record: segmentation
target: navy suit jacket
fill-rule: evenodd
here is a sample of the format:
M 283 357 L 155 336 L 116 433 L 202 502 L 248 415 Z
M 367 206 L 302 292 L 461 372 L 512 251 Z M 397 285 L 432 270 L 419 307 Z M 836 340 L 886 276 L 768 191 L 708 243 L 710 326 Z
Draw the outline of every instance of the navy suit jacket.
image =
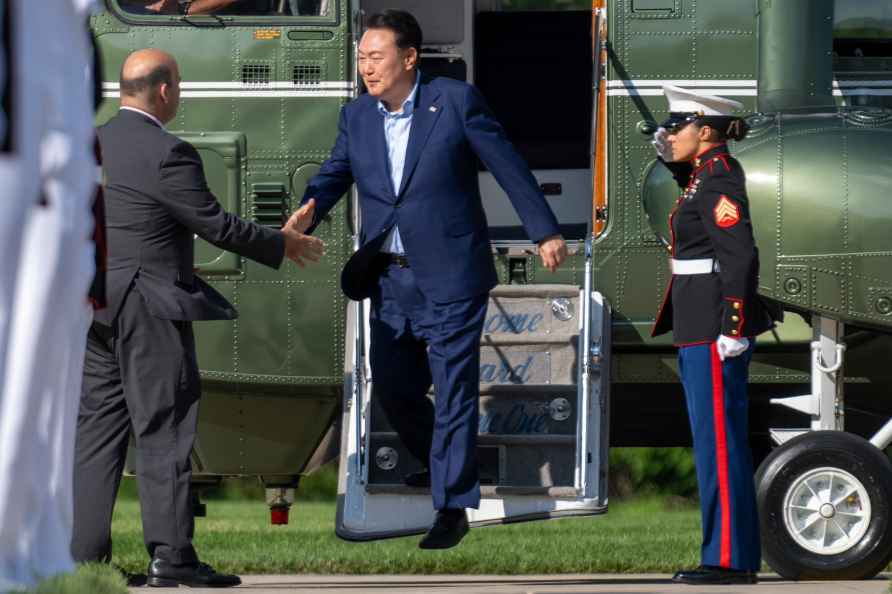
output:
M 506 192 L 523 223 L 529 238 L 535 242 L 560 233 L 557 221 L 527 165 L 514 148 L 476 87 L 449 78 L 422 78 L 416 99 L 400 191 L 395 195 L 390 178 L 383 120 L 376 98 L 366 94 L 344 106 L 340 114 L 339 133 L 332 154 L 309 184 L 302 202 L 316 197 L 316 221 L 320 220 L 355 181 L 358 190 L 362 221 L 361 247 L 345 267 L 342 277 L 343 292 L 353 299 L 368 298 L 377 280 L 376 257 L 390 229 L 396 224 L 418 285 L 427 298 L 439 304 L 471 298 L 490 291 L 497 283 L 486 220 L 479 191 L 477 157 L 481 159 Z

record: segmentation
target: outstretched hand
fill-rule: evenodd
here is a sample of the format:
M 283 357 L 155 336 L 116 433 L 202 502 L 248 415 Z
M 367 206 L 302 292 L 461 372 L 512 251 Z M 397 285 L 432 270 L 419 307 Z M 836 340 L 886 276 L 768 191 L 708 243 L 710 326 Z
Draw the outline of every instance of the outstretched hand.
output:
M 309 201 L 293 213 L 286 224 L 286 227 L 290 227 L 300 233 L 305 233 L 313 223 L 315 214 L 315 199 L 311 198 Z
M 568 256 L 568 252 L 566 244 L 562 236 L 557 235 L 546 238 L 539 242 L 538 251 L 544 266 L 551 272 L 555 272 L 561 265 Z
M 178 11 L 178 5 L 177 0 L 158 0 L 145 6 L 145 9 L 154 12 L 161 14 L 176 14 Z
M 285 240 L 285 255 L 303 269 L 307 262 L 318 262 L 324 254 L 324 243 L 321 239 L 304 234 L 311 225 L 314 217 L 315 200 L 311 199 L 308 203 L 293 213 L 281 230 Z

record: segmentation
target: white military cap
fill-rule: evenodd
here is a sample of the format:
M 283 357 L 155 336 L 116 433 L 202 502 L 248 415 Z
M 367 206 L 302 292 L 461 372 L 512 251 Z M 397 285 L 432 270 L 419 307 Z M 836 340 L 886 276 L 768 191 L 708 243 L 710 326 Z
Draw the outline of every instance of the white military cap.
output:
M 733 111 L 743 109 L 743 104 L 737 101 L 716 96 L 702 94 L 670 85 L 664 85 L 663 90 L 669 102 L 669 116 L 660 126 L 670 131 L 677 131 L 688 124 L 694 122 L 698 122 L 702 125 L 708 125 L 724 133 L 729 138 L 735 140 L 742 140 L 750 128 L 740 116 L 733 115 Z
M 663 85 L 663 91 L 669 103 L 669 112 L 674 113 L 697 113 L 703 116 L 731 116 L 734 110 L 743 109 L 743 104 L 737 101 L 716 96 L 702 94 L 671 85 Z

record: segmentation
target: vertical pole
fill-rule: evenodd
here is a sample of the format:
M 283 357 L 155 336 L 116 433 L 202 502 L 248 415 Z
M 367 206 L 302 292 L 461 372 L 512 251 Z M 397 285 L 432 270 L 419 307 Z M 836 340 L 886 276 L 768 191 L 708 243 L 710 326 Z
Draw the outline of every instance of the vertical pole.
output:
M 844 403 L 843 386 L 844 371 L 842 365 L 842 351 L 838 348 L 845 328 L 842 322 L 824 317 L 818 317 L 815 326 L 818 336 L 812 347 L 812 395 L 818 399 L 818 414 L 812 417 L 811 429 L 816 430 L 844 430 Z
M 588 488 L 588 460 L 589 446 L 588 429 L 590 421 L 591 382 L 592 362 L 591 344 L 592 304 L 592 237 L 587 237 L 585 244 L 585 274 L 581 301 L 582 313 L 582 330 L 579 342 L 580 369 L 581 373 L 577 383 L 578 396 L 577 407 L 576 462 L 577 467 L 575 485 L 576 489 L 582 493 L 586 492 Z

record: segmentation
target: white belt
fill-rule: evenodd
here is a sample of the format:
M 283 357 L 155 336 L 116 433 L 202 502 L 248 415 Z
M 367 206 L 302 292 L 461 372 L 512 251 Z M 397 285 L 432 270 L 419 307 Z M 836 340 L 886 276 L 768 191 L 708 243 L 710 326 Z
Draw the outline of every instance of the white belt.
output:
M 719 263 L 714 259 L 708 258 L 706 259 L 694 259 L 686 260 L 670 259 L 671 268 L 674 275 L 689 275 L 708 274 L 720 271 Z

